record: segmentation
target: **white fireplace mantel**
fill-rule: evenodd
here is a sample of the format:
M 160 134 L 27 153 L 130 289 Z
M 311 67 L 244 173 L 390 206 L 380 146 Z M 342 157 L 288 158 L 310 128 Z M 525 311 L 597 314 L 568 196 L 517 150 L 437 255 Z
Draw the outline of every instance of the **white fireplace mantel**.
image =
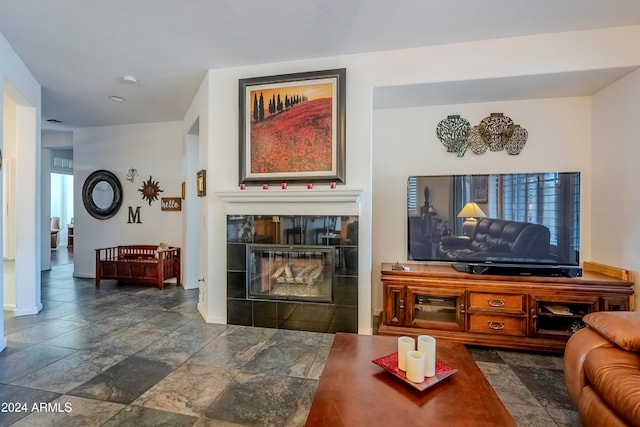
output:
M 360 210 L 360 200 L 363 190 L 355 188 L 318 189 L 298 189 L 274 187 L 266 190 L 260 189 L 253 189 L 217 192 L 211 193 L 226 203 L 226 210 L 228 214 L 324 214 L 358 215 Z
M 219 192 L 213 194 L 228 203 L 343 203 L 347 202 L 357 203 L 363 191 L 362 189 L 319 189 L 303 190 L 274 188 L 266 190 L 242 190 Z

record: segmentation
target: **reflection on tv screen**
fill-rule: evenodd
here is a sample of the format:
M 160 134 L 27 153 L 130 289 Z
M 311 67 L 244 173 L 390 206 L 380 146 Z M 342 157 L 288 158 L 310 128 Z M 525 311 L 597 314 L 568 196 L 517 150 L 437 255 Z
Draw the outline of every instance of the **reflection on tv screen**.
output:
M 580 229 L 579 223 L 580 203 L 580 172 L 545 172 L 535 173 L 468 175 L 413 176 L 408 178 L 408 259 L 423 261 L 518 263 L 564 265 L 579 265 Z

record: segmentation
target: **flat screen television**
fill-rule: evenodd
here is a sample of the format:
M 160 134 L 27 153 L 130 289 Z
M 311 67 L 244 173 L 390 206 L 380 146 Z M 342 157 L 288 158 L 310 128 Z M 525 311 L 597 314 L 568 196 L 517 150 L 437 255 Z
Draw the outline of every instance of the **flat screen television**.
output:
M 580 275 L 579 263 L 580 233 L 580 172 L 544 172 L 530 173 L 467 175 L 411 176 L 408 180 L 408 260 L 451 262 L 457 270 L 478 273 L 486 272 L 488 267 L 501 266 L 502 270 L 489 269 L 490 272 L 503 271 L 508 274 L 547 275 Z M 561 271 L 560 267 L 571 267 Z

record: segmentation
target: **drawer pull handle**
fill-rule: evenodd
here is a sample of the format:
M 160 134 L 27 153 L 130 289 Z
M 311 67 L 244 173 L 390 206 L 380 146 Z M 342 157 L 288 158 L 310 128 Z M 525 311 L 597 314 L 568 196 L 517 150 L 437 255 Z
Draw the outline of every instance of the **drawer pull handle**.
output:
M 488 321 L 488 325 L 490 329 L 495 330 L 503 330 L 505 325 L 504 322 L 492 321 Z
M 503 307 L 505 303 L 504 299 L 490 299 L 489 298 L 488 303 L 491 307 Z

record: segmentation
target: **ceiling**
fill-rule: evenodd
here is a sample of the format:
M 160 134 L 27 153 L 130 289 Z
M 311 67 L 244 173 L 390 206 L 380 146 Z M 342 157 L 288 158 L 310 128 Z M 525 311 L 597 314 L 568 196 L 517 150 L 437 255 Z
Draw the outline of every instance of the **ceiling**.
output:
M 590 96 L 619 79 L 636 70 L 637 66 L 615 68 L 535 75 L 433 83 L 376 88 L 373 94 L 373 109 L 402 108 L 435 105 L 457 104 L 487 102 L 581 96 Z
M 441 0 L 134 0 L 0 0 L 0 30 L 42 86 L 42 125 L 45 130 L 178 120 L 182 119 L 208 69 L 321 57 L 523 35 L 640 24 L 640 0 L 459 0 L 446 2 Z M 600 85 L 631 70 L 617 70 L 612 73 L 583 73 L 586 86 Z M 393 106 L 401 100 L 402 87 L 395 91 L 379 92 L 376 102 L 380 108 Z M 533 90 L 541 84 L 562 87 L 564 82 L 577 86 L 575 76 L 559 76 L 551 82 L 528 81 L 526 86 Z M 448 89 L 447 97 L 464 87 L 426 86 L 418 88 L 434 95 Z M 124 74 L 137 77 L 138 85 L 123 81 Z M 127 101 L 117 102 L 109 99 L 110 94 L 124 97 Z M 57 119 L 63 123 L 51 124 L 48 119 Z

